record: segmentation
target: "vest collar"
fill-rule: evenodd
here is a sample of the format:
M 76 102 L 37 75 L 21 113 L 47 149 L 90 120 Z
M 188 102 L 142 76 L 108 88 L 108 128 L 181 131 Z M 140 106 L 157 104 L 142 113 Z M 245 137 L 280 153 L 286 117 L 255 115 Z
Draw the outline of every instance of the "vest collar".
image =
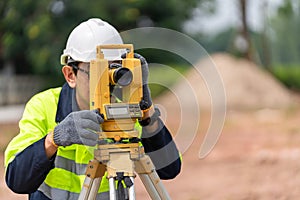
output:
M 62 89 L 59 98 L 56 116 L 56 120 L 54 120 L 58 123 L 62 121 L 65 117 L 73 111 L 78 111 L 79 109 L 75 96 L 75 89 L 71 88 L 66 82 L 62 87 Z

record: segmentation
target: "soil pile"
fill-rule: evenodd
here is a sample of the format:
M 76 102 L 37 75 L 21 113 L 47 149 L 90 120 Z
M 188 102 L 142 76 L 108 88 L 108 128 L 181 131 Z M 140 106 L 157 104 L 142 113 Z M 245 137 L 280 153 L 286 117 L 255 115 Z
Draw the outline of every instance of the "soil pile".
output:
M 200 109 L 205 109 L 210 108 L 214 105 L 226 105 L 227 109 L 238 109 L 285 108 L 291 106 L 295 100 L 289 90 L 285 87 L 268 72 L 255 64 L 245 59 L 240 59 L 224 53 L 212 54 L 211 57 L 200 60 L 198 64 L 186 74 L 185 79 L 181 80 L 165 95 L 158 98 L 158 102 L 166 106 L 179 105 L 178 102 L 181 104 L 189 105 L 195 108 L 193 104 L 190 103 L 192 98 L 196 100 Z

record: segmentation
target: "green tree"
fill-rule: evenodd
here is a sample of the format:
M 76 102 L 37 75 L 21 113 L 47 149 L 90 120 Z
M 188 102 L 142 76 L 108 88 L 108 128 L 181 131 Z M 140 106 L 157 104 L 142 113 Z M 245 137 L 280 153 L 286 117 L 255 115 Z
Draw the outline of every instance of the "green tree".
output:
M 299 38 L 300 30 L 300 0 L 285 0 L 283 4 L 279 7 L 275 15 L 270 17 L 270 24 L 271 32 L 270 36 L 272 44 L 272 63 L 291 64 L 300 63 L 300 42 Z
M 82 0 L 54 0 L 50 1 L 46 0 L 5 0 L 0 3 L 1 20 L 0 25 L 0 35 L 1 39 L 0 48 L 0 69 L 9 66 L 15 69 L 16 73 L 52 74 L 58 74 L 60 70 L 59 58 L 64 46 L 69 33 L 78 23 L 91 17 L 99 17 L 110 22 L 120 31 L 143 26 L 157 26 L 169 28 L 176 30 L 181 30 L 182 23 L 190 17 L 194 8 L 203 3 L 213 3 L 208 0 L 188 0 L 182 1 L 172 0 L 166 1 L 160 0 L 156 1 L 146 0 L 112 0 L 114 1 L 100 0 L 96 1 L 92 0 L 80 1 Z
M 272 60 L 272 67 L 271 72 L 281 81 L 288 87 L 296 91 L 300 92 L 300 56 L 300 40 L 298 39 L 300 32 L 300 0 L 285 0 L 282 5 L 278 8 L 276 13 L 270 18 L 270 35 L 272 51 L 271 50 Z

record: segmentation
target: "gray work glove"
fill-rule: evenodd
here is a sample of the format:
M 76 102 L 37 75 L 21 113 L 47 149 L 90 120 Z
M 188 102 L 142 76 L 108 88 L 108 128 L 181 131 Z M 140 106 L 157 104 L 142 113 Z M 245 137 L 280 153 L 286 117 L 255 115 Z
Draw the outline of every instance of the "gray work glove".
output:
M 148 75 L 149 73 L 148 64 L 145 58 L 139 54 L 138 53 L 134 53 L 134 58 L 135 58 L 139 59 L 141 63 L 142 73 L 143 92 L 143 96 L 142 100 L 140 104 L 141 109 L 144 110 L 150 108 L 152 104 L 151 93 L 148 84 Z M 126 56 L 126 54 L 124 54 L 120 57 L 125 58 Z
M 54 143 L 60 146 L 68 146 L 74 144 L 81 144 L 89 146 L 95 146 L 97 143 L 98 135 L 99 134 L 95 133 L 100 131 L 100 124 L 104 121 L 102 117 L 98 114 L 97 110 L 81 110 L 83 111 L 72 112 L 62 121 L 56 126 L 53 133 L 53 137 Z

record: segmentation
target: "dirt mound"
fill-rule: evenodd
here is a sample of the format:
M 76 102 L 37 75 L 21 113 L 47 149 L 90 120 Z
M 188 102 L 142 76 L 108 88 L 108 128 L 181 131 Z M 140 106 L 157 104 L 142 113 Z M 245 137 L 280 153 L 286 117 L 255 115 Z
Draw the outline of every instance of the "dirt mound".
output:
M 164 105 L 175 105 L 178 100 L 182 104 L 190 105 L 195 108 L 193 104 L 190 104 L 192 98 L 198 102 L 199 109 L 204 109 L 211 108 L 212 105 L 221 105 L 226 103 L 227 109 L 248 109 L 271 108 L 280 108 L 292 106 L 294 100 L 290 92 L 277 80 L 269 73 L 248 60 L 236 58 L 228 54 L 219 53 L 211 55 L 211 57 L 200 60 L 196 67 L 190 70 L 185 77 L 185 79 L 178 82 L 171 90 L 173 92 L 169 92 L 158 99 L 159 102 Z
M 254 64 L 242 59 L 237 59 L 226 54 L 213 54 L 210 59 L 203 59 L 198 63 L 196 68 L 190 71 L 175 85 L 165 94 L 155 99 L 155 103 L 163 104 L 162 114 L 167 115 L 168 126 L 176 137 L 176 142 L 183 155 L 183 164 L 182 171 L 176 179 L 165 183 L 168 191 L 173 199 L 230 199 L 234 200 L 247 199 L 299 199 L 300 193 L 297 189 L 300 180 L 299 165 L 299 149 L 300 129 L 298 125 L 300 114 L 298 107 L 292 111 L 283 109 L 293 104 L 294 99 L 288 90 L 269 74 Z M 226 119 L 218 142 L 208 156 L 203 159 L 199 159 L 199 153 L 208 127 L 216 127 L 216 117 L 204 112 L 199 118 L 199 109 L 206 109 L 211 107 L 211 101 L 221 104 L 224 100 L 222 93 L 226 93 L 227 101 L 227 109 L 233 109 L 226 113 Z M 189 148 L 183 148 L 187 143 L 187 138 L 191 139 L 190 135 L 193 129 L 197 129 Z M 191 125 L 194 121 L 198 122 L 199 128 Z M 221 88 L 218 79 L 223 79 Z M 188 127 L 183 131 L 175 131 Z M 216 99 L 211 100 L 210 95 Z M 184 112 L 188 113 L 185 117 Z
M 244 59 L 238 59 L 233 57 L 226 54 L 217 54 L 212 56 L 212 60 L 215 62 L 218 69 L 224 81 L 224 84 L 227 96 L 227 106 L 235 108 L 275 108 L 288 107 L 293 103 L 291 94 L 283 85 L 270 74 L 259 67 L 253 63 L 248 61 Z

